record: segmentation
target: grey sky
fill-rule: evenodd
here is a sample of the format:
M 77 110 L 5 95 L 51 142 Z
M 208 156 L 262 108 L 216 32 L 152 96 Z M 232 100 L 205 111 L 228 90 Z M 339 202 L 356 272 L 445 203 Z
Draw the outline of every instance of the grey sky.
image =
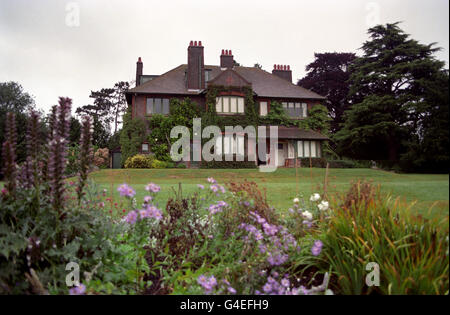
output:
M 161 74 L 187 61 L 187 47 L 190 40 L 201 40 L 205 48 L 205 64 L 218 64 L 221 49 L 231 49 L 237 61 L 245 66 L 251 66 L 257 62 L 263 65 L 263 69 L 271 71 L 273 64 L 284 64 L 292 66 L 294 82 L 305 74 L 305 66 L 312 61 L 314 52 L 355 52 L 367 38 L 366 32 L 371 23 L 378 20 L 381 24 L 402 21 L 401 27 L 414 38 L 425 44 L 436 42 L 444 49 L 436 55 L 440 59 L 449 62 L 449 0 L 378 0 L 372 1 L 358 0 L 260 1 L 228 0 L 216 1 L 174 0 L 156 1 L 94 0 L 78 1 L 48 0 L 0 0 L 0 82 L 17 81 L 35 97 L 38 107 L 47 111 L 57 100 L 58 96 L 70 96 L 74 101 L 74 108 L 90 103 L 89 91 L 112 86 L 117 80 L 134 80 L 137 57 L 142 57 L 144 64 L 144 74 Z M 66 25 L 67 15 L 75 12 L 67 3 L 76 3 L 80 10 L 79 26 L 71 27 Z

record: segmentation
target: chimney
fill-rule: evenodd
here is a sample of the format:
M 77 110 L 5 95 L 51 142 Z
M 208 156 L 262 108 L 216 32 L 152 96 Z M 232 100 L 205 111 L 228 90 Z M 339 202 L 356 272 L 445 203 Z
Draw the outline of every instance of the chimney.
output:
M 290 82 L 291 84 L 292 82 L 292 72 L 289 65 L 274 65 L 274 67 L 272 71 L 272 75 L 273 74 Z
M 197 42 L 198 41 L 190 41 L 188 49 L 188 56 L 187 79 L 187 89 L 205 89 L 204 58 L 204 48 L 201 41 Z
M 136 75 L 136 86 L 139 86 L 140 84 L 140 79 L 143 74 L 143 64 L 141 58 L 142 57 L 139 57 L 137 62 Z
M 231 50 L 223 50 L 222 48 L 222 53 L 220 57 L 220 67 L 223 68 L 233 68 L 234 64 L 234 59 Z

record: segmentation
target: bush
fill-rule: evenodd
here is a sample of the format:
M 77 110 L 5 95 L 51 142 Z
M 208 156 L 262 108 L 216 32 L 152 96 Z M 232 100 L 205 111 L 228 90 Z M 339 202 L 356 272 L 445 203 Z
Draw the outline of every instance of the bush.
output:
M 309 166 L 316 168 L 325 168 L 327 163 L 326 159 L 324 158 L 300 158 L 300 165 L 303 167 L 311 167 Z
M 98 148 L 94 154 L 94 158 L 93 161 L 94 165 L 100 168 L 107 168 L 109 165 L 109 152 L 108 148 Z
M 182 169 L 186 169 L 187 168 L 186 164 L 181 163 L 177 165 L 176 168 Z
M 124 164 L 125 168 L 152 168 L 153 161 L 155 161 L 154 156 L 150 155 L 138 154 L 127 159 Z
M 328 262 L 337 276 L 338 281 L 336 289 L 342 294 L 368 294 L 372 293 L 391 294 L 447 294 L 449 285 L 448 230 L 448 217 L 441 222 L 411 216 L 410 211 L 411 206 L 382 195 L 379 190 L 368 183 L 356 182 L 346 194 L 341 195 L 334 201 L 333 210 L 325 241 L 324 251 Z M 370 261 L 378 264 L 380 269 L 380 286 L 367 286 L 365 280 L 368 273 L 365 268 Z
M 167 168 L 167 163 L 163 161 L 160 161 L 156 159 L 154 159 L 151 164 L 151 167 L 156 169 L 160 169 Z
M 356 162 L 355 162 L 351 160 L 330 160 L 328 161 L 330 169 L 331 168 L 356 168 L 357 166 Z

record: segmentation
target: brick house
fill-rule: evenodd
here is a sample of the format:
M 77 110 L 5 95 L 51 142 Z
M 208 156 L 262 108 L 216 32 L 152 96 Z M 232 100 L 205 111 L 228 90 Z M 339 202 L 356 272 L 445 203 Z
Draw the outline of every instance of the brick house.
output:
M 270 110 L 272 102 L 276 101 L 281 103 L 288 116 L 293 119 L 302 119 L 306 118 L 311 107 L 322 102 L 325 98 L 311 91 L 292 83 L 292 72 L 289 66 L 275 65 L 271 73 L 255 67 L 236 66 L 231 50 L 222 50 L 220 57 L 220 65 L 204 65 L 204 48 L 201 42 L 191 41 L 187 50 L 187 64 L 183 64 L 161 75 L 143 75 L 143 63 L 140 57 L 137 63 L 136 78 L 136 86 L 127 92 L 126 97 L 129 106 L 131 106 L 132 117 L 146 118 L 156 113 L 166 115 L 170 112 L 170 98 L 177 98 L 182 99 L 188 97 L 193 101 L 203 110 L 207 110 L 206 94 L 213 87 L 227 87 L 226 91 L 219 93 L 216 98 L 215 110 L 218 116 L 230 116 L 243 115 L 245 111 L 245 96 L 241 89 L 246 88 L 252 90 L 254 104 L 260 117 L 266 116 Z M 297 127 L 291 127 L 279 126 L 278 133 L 277 161 L 278 166 L 292 167 L 295 163 L 296 157 L 322 157 L 322 141 L 328 141 L 327 137 L 315 131 L 307 130 L 302 130 Z M 246 149 L 247 142 L 233 138 L 233 145 L 227 146 L 224 139 L 224 147 L 217 150 L 227 154 L 228 147 L 236 154 Z M 147 143 L 142 143 L 141 152 L 146 153 L 150 151 Z

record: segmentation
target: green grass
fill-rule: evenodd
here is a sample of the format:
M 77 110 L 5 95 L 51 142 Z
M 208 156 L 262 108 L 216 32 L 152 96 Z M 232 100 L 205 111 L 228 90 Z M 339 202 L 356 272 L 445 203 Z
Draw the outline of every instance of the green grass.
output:
M 113 193 L 114 200 L 120 200 L 117 191 L 117 186 L 125 182 L 129 184 L 136 190 L 138 201 L 142 199 L 146 192 L 144 188 L 147 183 L 154 182 L 162 187 L 158 198 L 161 205 L 171 194 L 171 187 L 177 189 L 178 183 L 182 183 L 183 193 L 189 193 L 198 189 L 196 184 L 207 184 L 206 177 L 213 177 L 220 183 L 225 183 L 231 181 L 247 180 L 254 181 L 262 188 L 266 190 L 268 201 L 275 207 L 281 211 L 286 210 L 292 205 L 292 199 L 301 194 L 307 199 L 312 192 L 321 192 L 320 186 L 324 183 L 325 169 L 305 169 L 280 169 L 272 173 L 262 173 L 257 170 L 245 169 L 240 170 L 224 169 L 220 170 L 200 169 L 137 169 L 103 170 L 92 173 L 89 177 L 102 187 L 108 189 L 109 193 Z M 342 192 L 349 188 L 351 182 L 360 179 L 370 180 L 377 184 L 381 184 L 382 191 L 391 194 L 395 197 L 400 197 L 407 202 L 418 201 L 412 210 L 425 216 L 448 215 L 449 209 L 449 175 L 397 174 L 378 170 L 366 169 L 329 169 L 329 192 Z

